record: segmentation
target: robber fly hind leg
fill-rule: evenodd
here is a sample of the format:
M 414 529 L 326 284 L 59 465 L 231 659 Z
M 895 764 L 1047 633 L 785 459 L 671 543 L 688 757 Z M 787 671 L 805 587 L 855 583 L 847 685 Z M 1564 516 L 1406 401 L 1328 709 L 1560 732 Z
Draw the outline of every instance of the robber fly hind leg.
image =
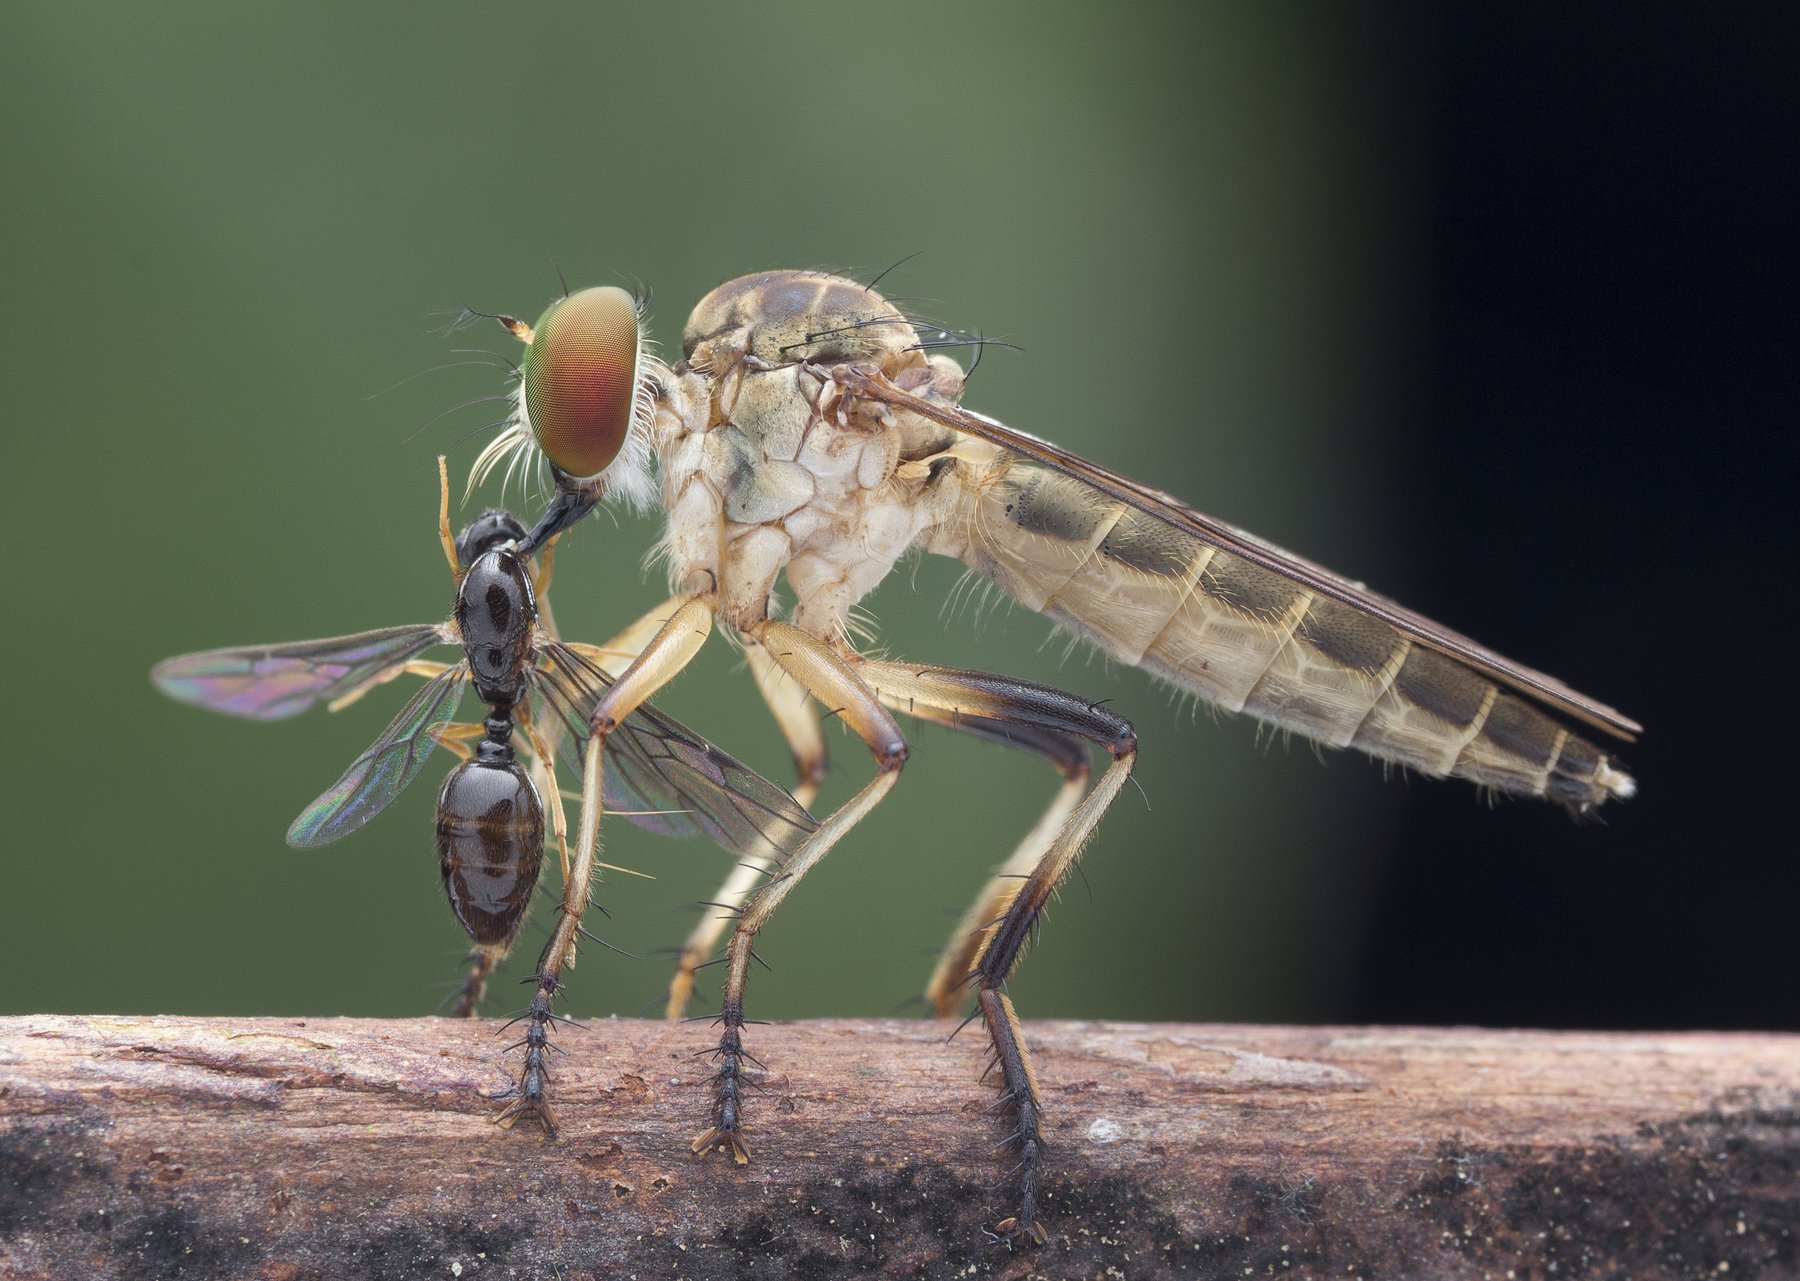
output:
M 1041 817 L 978 894 L 952 934 L 926 986 L 924 1000 L 935 1017 L 951 1017 L 963 999 L 987 931 L 1008 909 L 1021 881 L 1030 875 L 1086 792 L 1091 778 L 1087 746 L 1081 739 L 1012 722 L 1001 722 L 902 702 L 884 695 L 884 704 L 904 714 L 960 732 L 1044 756 L 1062 776 L 1063 784 Z
M 1041 1100 L 1021 1026 L 1004 987 L 1045 904 L 1068 872 L 1130 773 L 1136 758 L 1136 735 L 1127 720 L 1064 691 L 1003 675 L 868 660 L 858 665 L 858 674 L 890 705 L 903 706 L 935 719 L 963 721 L 988 737 L 998 737 L 1005 726 L 1017 726 L 1031 736 L 1020 743 L 1048 755 L 1071 736 L 1105 747 L 1113 758 L 1108 769 L 1058 828 L 1022 879 L 998 877 L 983 894 L 974 936 L 965 946 L 981 1013 L 987 1026 L 1002 1079 L 1003 1099 L 1016 1120 L 1008 1141 L 1017 1158 L 1020 1210 L 997 1225 L 999 1231 L 1043 1241 L 1043 1229 L 1036 1222 L 1037 1182 L 1042 1155 Z
M 792 796 L 802 808 L 810 809 L 828 770 L 828 755 L 818 716 L 812 711 L 805 687 L 785 674 L 760 644 L 748 643 L 744 654 L 758 689 L 790 748 L 798 780 Z M 764 882 L 774 869 L 766 860 L 747 855 L 734 864 L 722 885 L 711 897 L 683 945 L 669 989 L 665 1015 L 673 1021 L 683 1017 L 694 992 L 697 970 L 708 961 L 719 939 L 752 892 Z

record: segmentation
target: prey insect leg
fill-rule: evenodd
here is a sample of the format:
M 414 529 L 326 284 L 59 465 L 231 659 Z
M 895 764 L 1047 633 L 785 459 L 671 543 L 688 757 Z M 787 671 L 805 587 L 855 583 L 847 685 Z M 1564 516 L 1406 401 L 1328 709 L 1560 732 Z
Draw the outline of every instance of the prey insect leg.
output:
M 891 790 L 907 757 L 907 746 L 897 724 L 847 662 L 831 646 L 786 623 L 766 621 L 751 631 L 751 637 L 767 649 L 770 659 L 824 705 L 834 710 L 875 755 L 876 776 L 821 824 L 806 841 L 783 860 L 775 876 L 749 897 L 740 913 L 726 953 L 726 972 L 720 1020 L 723 1028 L 716 1056 L 713 1125 L 694 1139 L 693 1151 L 726 1150 L 742 1165 L 750 1156 L 742 1135 L 743 1002 L 755 936 L 796 883 Z
M 437 466 L 440 485 L 440 499 L 438 517 L 438 534 L 441 546 L 446 556 L 453 581 L 460 580 L 462 570 L 449 517 L 449 487 L 446 456 L 440 454 L 437 458 Z
M 553 835 L 557 845 L 563 884 L 567 884 L 570 878 L 570 859 L 567 844 L 566 816 L 562 800 L 562 793 L 557 782 L 553 748 L 540 732 L 526 709 L 521 707 L 517 725 L 525 736 L 532 749 L 532 774 L 540 795 L 548 796 Z
M 485 994 L 488 981 L 508 950 L 504 945 L 477 945 L 472 949 L 469 960 L 469 971 L 459 991 L 451 1016 L 459 1018 L 473 1018 Z
M 806 687 L 786 677 L 763 646 L 752 643 L 746 646 L 746 659 L 759 690 L 789 745 L 799 782 L 793 797 L 804 808 L 810 808 L 824 779 L 829 761 L 818 717 L 810 709 Z M 682 1019 L 694 991 L 696 971 L 709 958 L 721 934 L 747 898 L 774 869 L 762 859 L 746 856 L 736 863 L 684 943 L 670 987 L 665 1014 L 670 1020 Z
M 557 1127 L 547 1100 L 549 1032 L 561 972 L 571 961 L 580 932 L 596 858 L 603 805 L 603 755 L 608 734 L 687 665 L 706 639 L 711 627 L 712 599 L 703 595 L 683 601 L 595 705 L 583 762 L 582 803 L 576 852 L 564 886 L 559 918 L 540 957 L 523 1043 L 526 1057 L 510 1103 L 495 1120 L 508 1128 L 522 1117 L 533 1117 L 553 1138 Z
M 414 675 L 429 680 L 441 674 L 449 665 L 438 661 L 414 659 L 390 666 L 377 673 L 355 688 L 327 703 L 328 710 L 335 713 L 359 700 L 371 690 L 403 675 Z
M 453 722 L 437 730 L 433 736 L 439 745 L 453 753 L 459 761 L 468 761 L 474 754 L 470 741 L 479 741 L 485 731 L 481 723 L 459 723 Z
M 1052 687 L 993 674 L 867 660 L 856 667 L 859 675 L 888 704 L 940 719 L 980 726 L 983 734 L 1010 726 L 1048 737 L 1033 748 L 1041 751 L 1073 736 L 1107 748 L 1112 764 L 1050 838 L 1023 879 L 997 878 L 982 895 L 981 914 L 961 952 L 976 984 L 979 1009 L 988 1028 L 1002 1080 L 1003 1100 L 1016 1120 L 1007 1142 L 1017 1155 L 1020 1213 L 997 1224 L 998 1231 L 1043 1240 L 1045 1235 L 1035 1219 L 1037 1182 L 1042 1153 L 1041 1100 L 1022 1030 L 1005 986 L 1042 910 L 1129 775 L 1136 758 L 1137 740 L 1131 724 L 1118 715 Z

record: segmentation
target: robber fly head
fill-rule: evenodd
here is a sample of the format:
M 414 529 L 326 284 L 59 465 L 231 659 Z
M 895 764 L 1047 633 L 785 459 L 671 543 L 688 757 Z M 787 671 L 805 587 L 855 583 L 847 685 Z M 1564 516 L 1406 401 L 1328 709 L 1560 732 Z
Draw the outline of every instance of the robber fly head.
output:
M 649 431 L 654 401 L 653 359 L 643 332 L 644 310 L 641 300 L 614 285 L 581 289 L 550 304 L 534 327 L 507 315 L 498 317 L 504 327 L 527 345 L 519 367 L 519 389 L 513 418 L 478 459 L 471 478 L 476 484 L 504 459 L 511 468 L 535 458 L 548 463 L 558 494 L 580 495 L 589 505 L 617 494 L 636 507 L 647 506 L 656 496 L 650 473 Z

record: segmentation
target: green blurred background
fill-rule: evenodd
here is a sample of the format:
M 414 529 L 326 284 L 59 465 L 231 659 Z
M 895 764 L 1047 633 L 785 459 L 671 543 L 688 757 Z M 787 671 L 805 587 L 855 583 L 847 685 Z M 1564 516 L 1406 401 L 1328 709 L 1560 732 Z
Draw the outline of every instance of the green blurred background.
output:
M 768 266 L 818 266 L 869 275 L 916 251 L 882 286 L 929 316 L 1019 344 L 987 353 L 968 402 L 1401 594 L 1389 433 L 1417 376 L 1421 156 L 1405 41 L 1347 8 L 1034 5 L 549 7 L 8 6 L 0 46 L 4 163 L 6 483 L 17 523 L 6 694 L 15 746 L 5 844 L 9 936 L 0 1010 L 390 1015 L 429 1013 L 458 974 L 462 943 L 437 886 L 430 817 L 444 758 L 376 824 L 324 851 L 286 849 L 285 825 L 381 729 L 405 695 L 386 688 L 344 713 L 260 726 L 165 702 L 146 679 L 157 658 L 220 645 L 315 637 L 444 617 L 452 592 L 433 534 L 436 453 L 466 476 L 489 407 L 447 411 L 504 383 L 457 348 L 513 354 L 498 329 L 443 336 L 444 315 L 460 306 L 532 316 L 569 280 L 652 285 L 654 335 L 673 348 L 691 304 L 721 280 Z M 1086 656 L 1025 610 L 945 611 L 961 567 L 933 560 L 899 573 L 868 603 L 891 653 L 1010 672 L 1105 698 L 1139 725 L 1143 762 L 1013 987 L 1030 1016 L 1323 1020 L 1347 1014 L 1389 849 L 1418 788 L 1384 784 L 1368 761 L 1270 742 L 1248 722 L 1192 712 L 1144 677 Z M 771 1018 L 890 1012 L 918 990 L 955 915 L 1055 791 L 1052 773 L 1030 758 L 923 728 L 901 788 L 790 900 L 762 942 L 752 1012 Z M 658 879 L 609 878 L 604 936 L 642 961 L 590 951 L 570 987 L 573 1012 L 636 1014 L 658 1007 L 673 946 L 727 866 L 719 851 L 614 825 L 605 856 Z M 591 519 L 564 543 L 554 599 L 565 635 L 598 641 L 662 595 L 640 569 L 655 523 Z M 728 647 L 717 644 L 658 704 L 785 783 L 786 754 Z M 866 753 L 834 729 L 833 802 L 869 776 Z

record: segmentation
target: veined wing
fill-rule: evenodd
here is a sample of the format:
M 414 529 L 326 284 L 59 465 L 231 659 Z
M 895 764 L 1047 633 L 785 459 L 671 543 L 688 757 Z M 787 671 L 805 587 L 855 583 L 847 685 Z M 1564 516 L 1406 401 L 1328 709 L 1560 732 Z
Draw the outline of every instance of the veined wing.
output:
M 287 841 L 293 847 L 310 847 L 333 842 L 362 826 L 394 800 L 418 774 L 438 742 L 438 733 L 453 719 L 468 672 L 467 663 L 459 662 L 426 683 L 368 750 L 357 757 L 338 780 L 303 810 L 288 830 Z
M 1242 530 L 1196 510 L 1177 499 L 1031 435 L 963 407 L 923 397 L 900 388 L 881 376 L 850 365 L 829 372 L 856 395 L 900 408 L 957 431 L 991 441 L 1111 497 L 1212 546 L 1287 579 L 1308 590 L 1380 620 L 1412 640 L 1455 659 L 1489 679 L 1521 692 L 1548 708 L 1630 742 L 1643 728 L 1629 717 L 1574 690 L 1554 678 L 1513 661 L 1311 561 L 1271 545 Z
M 435 645 L 455 642 L 442 624 L 390 628 L 334 638 L 269 645 L 220 649 L 177 656 L 155 665 L 151 679 L 162 692 L 180 701 L 245 718 L 274 720 L 296 715 L 317 703 L 335 700 L 382 679 L 385 673 Z
M 605 804 L 646 829 L 664 835 L 702 835 L 735 854 L 770 859 L 789 853 L 817 828 L 817 822 L 785 790 L 647 704 L 628 716 L 608 739 L 603 794 Z M 568 732 L 559 746 L 579 776 L 588 738 L 588 718 L 611 679 L 588 659 L 562 642 L 546 639 L 539 646 L 546 665 L 535 670 L 541 702 L 553 710 Z

